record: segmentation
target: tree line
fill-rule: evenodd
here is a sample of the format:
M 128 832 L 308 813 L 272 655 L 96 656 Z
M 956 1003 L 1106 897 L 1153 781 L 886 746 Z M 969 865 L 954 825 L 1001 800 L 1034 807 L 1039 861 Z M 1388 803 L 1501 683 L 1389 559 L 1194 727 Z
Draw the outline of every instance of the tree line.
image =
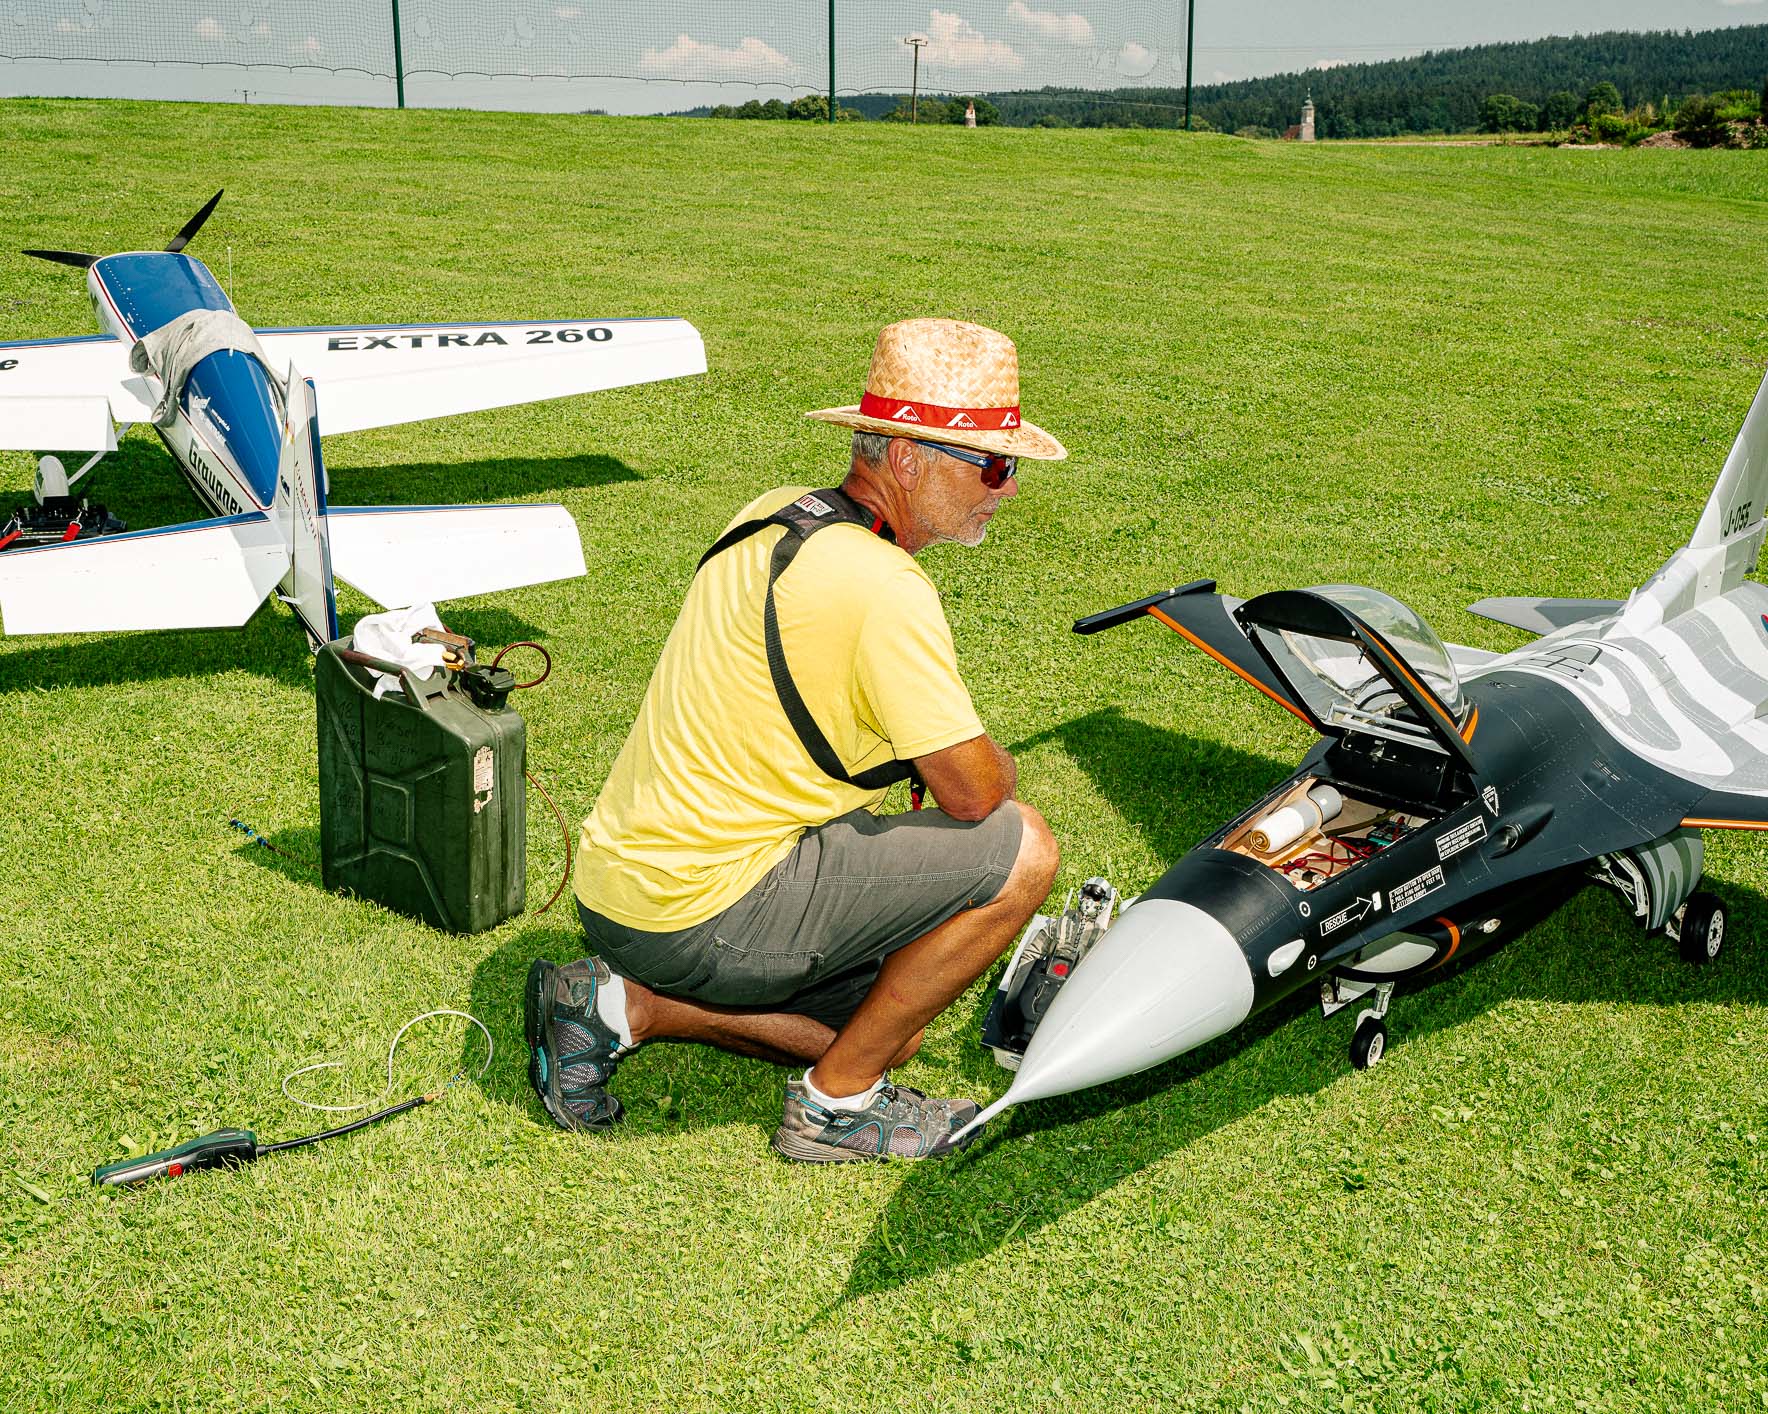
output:
M 1311 95 L 1316 107 L 1316 135 L 1325 139 L 1474 131 L 1488 125 L 1487 101 L 1496 96 L 1535 106 L 1535 124 L 1554 129 L 1588 120 L 1588 94 L 1604 82 L 1618 93 L 1618 113 L 1635 113 L 1647 105 L 1677 113 L 1689 98 L 1755 90 L 1768 68 L 1768 24 L 1703 31 L 1611 32 L 1429 52 L 1409 59 L 1355 64 L 1194 88 L 1191 105 L 1193 128 L 1276 138 L 1299 121 L 1303 101 Z M 967 95 L 920 95 L 920 122 L 962 122 L 965 104 L 974 98 L 980 125 L 1181 128 L 1186 120 L 1183 88 L 1137 87 L 1111 90 L 1044 89 Z M 691 110 L 691 116 L 828 120 L 827 96 L 814 93 L 789 102 L 775 99 Z M 840 100 L 839 119 L 908 121 L 911 97 L 905 94 L 866 94 Z

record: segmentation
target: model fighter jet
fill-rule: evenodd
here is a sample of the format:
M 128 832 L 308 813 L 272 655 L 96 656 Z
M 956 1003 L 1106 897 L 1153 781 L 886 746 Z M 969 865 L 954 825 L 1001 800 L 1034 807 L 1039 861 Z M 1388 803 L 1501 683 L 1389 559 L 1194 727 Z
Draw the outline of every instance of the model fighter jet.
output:
M 1691 963 L 1710 962 L 1725 940 L 1725 910 L 1715 895 L 1699 890 L 1705 829 L 1768 829 L 1768 589 L 1750 580 L 1768 525 L 1768 380 L 1764 380 L 1689 542 L 1627 600 L 1484 599 L 1472 611 L 1541 636 L 1506 655 L 1445 646 L 1417 614 L 1383 592 L 1346 585 L 1271 592 L 1242 603 L 1201 581 L 1080 620 L 1074 630 L 1087 635 L 1145 616 L 1158 620 L 1313 728 L 1321 738 L 1292 775 L 1193 849 L 1112 920 L 1118 899 L 1104 880 L 1090 880 L 1061 920 L 1035 919 L 1010 962 L 984 1025 L 984 1040 L 1016 1073 L 1008 1092 L 978 1115 L 971 1129 L 1010 1104 L 1074 1091 L 1146 1069 L 1199 1046 L 1302 987 L 1317 990 L 1324 1014 L 1367 999 L 1350 1051 L 1359 1069 L 1381 1058 L 1393 988 L 1524 931 L 1592 881 L 1616 890 L 1643 930 L 1668 934 Z
M 273 590 L 290 606 L 314 645 L 338 636 L 333 575 L 395 608 L 582 575 L 582 544 L 568 511 L 557 505 L 347 507 L 328 505 L 319 431 L 360 430 L 705 372 L 704 345 L 692 326 L 680 319 L 588 320 L 258 329 L 246 327 L 210 270 L 183 250 L 220 201 L 219 191 L 161 251 L 95 255 L 35 249 L 23 253 L 86 270 L 89 294 L 102 334 L 0 344 L 0 449 L 92 453 L 71 477 L 55 455 L 39 460 L 34 505 L 0 515 L 0 617 L 11 634 L 241 625 Z M 151 423 L 211 518 L 134 533 L 71 490 L 117 442 L 117 424 Z

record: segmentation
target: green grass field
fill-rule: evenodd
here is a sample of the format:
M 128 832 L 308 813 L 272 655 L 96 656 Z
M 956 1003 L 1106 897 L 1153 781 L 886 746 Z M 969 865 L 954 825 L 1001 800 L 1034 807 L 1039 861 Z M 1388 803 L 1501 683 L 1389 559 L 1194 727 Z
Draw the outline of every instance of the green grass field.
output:
M 1389 1057 L 1365 1075 L 1347 1067 L 1351 1020 L 1292 1009 L 1150 1075 L 1014 1113 L 990 1140 L 950 1164 L 805 1171 L 768 1154 L 783 1073 L 699 1048 L 652 1046 L 621 1069 L 625 1131 L 591 1139 L 554 1131 L 524 1084 L 519 985 L 531 957 L 578 955 L 563 909 L 462 939 L 324 892 L 315 871 L 254 846 L 227 825 L 236 814 L 297 856 L 319 848 L 311 658 L 279 606 L 239 631 L 0 641 L 0 1146 L 0 1407 L 10 1410 L 1140 1409 L 1741 1410 L 1768 1406 L 1768 853 L 1757 837 L 1709 835 L 1710 879 L 1733 911 L 1727 954 L 1697 973 L 1594 890 L 1485 963 L 1396 1001 Z M 737 506 L 767 485 L 837 479 L 846 443 L 799 412 L 857 398 L 877 327 L 932 312 L 986 321 L 1019 340 L 1026 412 L 1068 442 L 1070 462 L 1032 469 L 981 550 L 930 553 L 978 707 L 1065 847 L 1061 889 L 1100 872 L 1132 891 L 1287 769 L 1309 744 L 1296 722 L 1150 622 L 1084 641 L 1067 630 L 1078 615 L 1203 575 L 1235 593 L 1352 579 L 1414 603 L 1448 639 L 1501 649 L 1522 636 L 1462 612 L 1485 593 L 1623 597 L 1687 537 L 1768 360 L 1768 167 L 1756 154 L 1256 144 L 1208 137 L 22 101 L 0 104 L 6 248 L 155 249 L 220 185 L 229 194 L 195 245 L 255 324 L 682 314 L 703 331 L 706 378 L 337 438 L 326 447 L 337 502 L 562 499 L 585 534 L 589 578 L 451 606 L 449 622 L 487 644 L 539 637 L 556 655 L 552 681 L 524 698 L 532 765 L 574 819 L 588 810 L 622 740 L 696 558 Z M 94 1164 L 232 1123 L 281 1139 L 318 1126 L 278 1092 L 287 1071 L 325 1057 L 348 1063 L 308 1093 L 345 1100 L 377 1093 L 390 1032 L 431 1006 L 471 1010 L 496 1034 L 498 1058 L 480 1086 L 336 1144 L 118 1197 L 87 1185 Z M 90 484 L 135 529 L 199 513 L 158 442 L 136 431 Z M 90 332 L 77 272 L 0 256 L 0 338 Z M 982 987 L 939 1020 L 903 1080 L 941 1093 L 993 1096 L 1006 1079 L 976 1043 Z M 400 1082 L 415 1089 L 476 1053 L 446 1028 L 402 1053 Z M 538 801 L 530 812 L 530 899 L 545 899 L 561 865 L 557 829 Z M 4 457 L 0 505 L 28 494 L 30 459 Z

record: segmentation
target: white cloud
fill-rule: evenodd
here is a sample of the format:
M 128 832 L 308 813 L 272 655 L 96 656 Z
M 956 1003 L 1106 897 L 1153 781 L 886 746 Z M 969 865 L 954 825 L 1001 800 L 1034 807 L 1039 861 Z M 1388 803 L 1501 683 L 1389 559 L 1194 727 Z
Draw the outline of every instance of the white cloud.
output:
M 223 27 L 214 16 L 204 16 L 195 24 L 194 31 L 195 35 L 203 40 L 217 42 L 225 39 L 225 32 Z
M 756 37 L 743 37 L 735 48 L 726 48 L 696 40 L 682 32 L 666 50 L 646 49 L 639 65 L 641 73 L 680 79 L 757 79 L 788 75 L 798 67 L 794 62 Z
M 1340 59 L 1329 59 L 1316 60 L 1309 66 L 1310 70 L 1319 71 L 1329 70 L 1346 65 L 1351 61 Z
M 580 18 L 583 12 L 581 8 L 576 6 L 560 6 L 555 8 L 554 14 L 559 20 L 568 22 Z
M 1219 68 L 1212 71 L 1212 81 L 1216 83 L 1225 83 L 1238 81 L 1237 76 Z
M 300 41 L 290 46 L 289 51 L 293 55 L 311 58 L 319 56 L 323 48 L 317 37 L 310 34 Z
M 955 68 L 979 70 L 991 69 L 1016 71 L 1024 68 L 1024 60 L 1010 45 L 1002 41 L 988 39 L 959 14 L 929 10 L 928 36 L 930 41 L 925 53 L 927 61 Z
M 1118 73 L 1126 77 L 1135 78 L 1143 77 L 1152 72 L 1158 61 L 1158 51 L 1134 41 L 1128 41 L 1121 46 L 1115 58 L 1114 64 Z
M 1029 28 L 1041 38 L 1080 46 L 1089 45 L 1095 40 L 1091 23 L 1081 14 L 1031 10 L 1022 0 L 1011 0 L 1006 9 L 1007 16 Z
M 1762 4 L 1765 0 L 1720 0 L 1721 6 L 1733 7 L 1737 7 Z

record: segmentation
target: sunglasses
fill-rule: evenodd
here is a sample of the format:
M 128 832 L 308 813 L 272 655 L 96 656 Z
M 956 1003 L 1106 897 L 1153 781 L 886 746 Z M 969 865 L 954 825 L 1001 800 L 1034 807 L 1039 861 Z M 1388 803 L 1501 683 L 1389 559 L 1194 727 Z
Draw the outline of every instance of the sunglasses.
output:
M 920 443 L 980 469 L 982 482 L 989 490 L 999 490 L 1015 477 L 1017 456 L 986 453 L 936 442 L 925 441 Z

